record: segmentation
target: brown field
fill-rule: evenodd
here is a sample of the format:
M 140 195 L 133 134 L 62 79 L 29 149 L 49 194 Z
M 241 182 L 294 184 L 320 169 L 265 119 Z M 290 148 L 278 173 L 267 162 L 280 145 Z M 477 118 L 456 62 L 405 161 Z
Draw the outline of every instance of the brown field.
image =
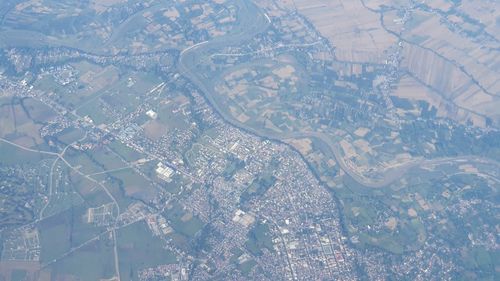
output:
M 418 16 L 424 19 L 422 22 L 407 32 L 405 36 L 411 43 L 413 36 L 426 39 L 421 42 L 417 42 L 419 46 L 431 49 L 450 61 L 456 62 L 466 70 L 471 75 L 490 93 L 496 95 L 500 95 L 500 68 L 498 68 L 497 63 L 500 52 L 490 48 L 499 48 L 498 44 L 486 42 L 477 42 L 470 37 L 452 31 L 445 25 L 441 22 L 441 18 L 433 14 L 422 12 L 418 12 Z M 482 13 L 481 19 L 486 16 L 487 13 Z M 461 26 L 465 25 L 461 22 Z
M 473 115 L 481 115 L 487 116 L 496 122 L 500 122 L 500 112 L 497 110 L 500 106 L 500 97 L 491 95 L 486 93 L 480 88 L 459 68 L 452 63 L 426 49 L 413 45 L 405 45 L 403 67 L 406 67 L 411 74 L 422 83 L 438 93 L 445 99 L 449 101 L 455 105 L 458 116 L 465 118 L 463 114 L 472 113 L 476 113 Z M 482 121 L 477 120 L 477 116 L 470 119 L 479 121 L 476 125 L 484 125 Z
M 500 39 L 500 29 L 498 14 L 500 10 L 500 2 L 484 0 L 465 0 L 455 6 L 456 14 L 445 15 L 446 11 L 451 13 L 453 5 L 449 0 L 425 1 L 430 8 L 440 10 L 442 14 L 427 12 L 419 8 L 412 10 L 410 19 L 405 24 L 402 15 L 390 9 L 384 12 L 384 24 L 387 29 L 401 34 L 403 40 L 408 42 L 402 45 L 404 58 L 403 65 L 422 85 L 411 89 L 413 91 L 422 90 L 423 99 L 438 108 L 440 115 L 463 121 L 472 121 L 475 125 L 484 126 L 488 117 L 496 124 L 500 124 L 500 112 L 496 109 L 500 108 L 500 69 L 497 62 L 500 57 L 500 44 L 492 38 Z M 405 0 L 369 0 L 361 1 L 335 0 L 331 1 L 321 0 L 296 0 L 279 4 L 289 11 L 296 11 L 305 16 L 323 36 L 329 39 L 335 50 L 335 57 L 347 65 L 336 64 L 334 68 L 342 76 L 358 74 L 359 70 L 348 64 L 371 62 L 382 64 L 385 60 L 384 50 L 397 44 L 397 38 L 386 31 L 380 23 L 380 15 L 376 12 L 382 5 L 407 7 L 411 4 Z M 469 21 L 464 17 L 469 17 L 484 26 L 484 30 L 473 21 Z M 473 35 L 478 32 L 483 32 L 489 37 Z M 448 22 L 453 23 L 456 28 L 451 28 Z M 395 95 L 405 95 L 402 90 Z
M 472 112 L 459 108 L 456 104 L 445 99 L 435 91 L 411 77 L 409 76 L 404 76 L 400 81 L 396 90 L 391 94 L 397 97 L 414 101 L 426 101 L 431 106 L 436 108 L 438 117 L 446 117 L 462 123 L 466 122 L 468 120 L 475 120 L 475 122 L 479 127 L 485 122 L 484 118 Z
M 106 10 L 114 5 L 126 2 L 126 0 L 92 0 L 91 3 L 91 7 L 99 14 L 105 12 Z
M 89 90 L 88 95 L 92 94 L 102 89 L 107 86 L 112 84 L 118 81 L 118 71 L 116 67 L 112 66 L 109 66 L 101 69 L 100 66 L 98 71 L 89 70 L 80 77 L 81 82 L 88 84 L 88 88 Z
M 144 130 L 146 137 L 154 141 L 158 140 L 164 135 L 167 133 L 167 127 L 160 122 L 156 120 L 151 120 L 144 124 Z
M 500 113 L 498 109 L 500 105 L 500 69 L 497 62 L 500 57 L 500 44 L 496 40 L 500 39 L 500 26 L 498 22 L 498 13 L 500 9 L 500 2 L 483 0 L 467 0 L 462 2 L 455 8 L 458 13 L 445 16 L 422 11 L 415 11 L 414 17 L 419 19 L 413 22 L 403 34 L 404 38 L 410 42 L 411 46 L 405 51 L 406 61 L 410 71 L 426 85 L 432 87 L 450 101 L 456 109 L 457 115 L 464 119 L 470 119 L 476 124 L 484 124 L 485 116 L 491 118 L 495 124 L 500 124 Z M 427 5 L 445 12 L 450 9 L 450 4 L 445 1 L 429 1 Z M 448 22 L 453 24 L 456 28 L 449 28 Z M 462 15 L 474 19 L 471 22 Z M 481 26 L 476 25 L 473 21 L 479 22 Z
M 500 5 L 498 1 L 478 0 L 463 0 L 460 8 L 467 14 L 476 19 L 481 19 L 481 23 L 486 26 L 486 30 L 489 34 L 493 36 L 498 40 L 500 40 L 500 26 L 497 22 L 500 11 Z
M 312 150 L 312 140 L 308 138 L 305 138 L 301 139 L 291 139 L 286 141 L 291 144 L 293 146 L 300 151 L 301 154 L 305 155 L 309 154 Z
M 396 38 L 387 32 L 380 26 L 379 17 L 377 14 L 363 7 L 361 1 L 353 0 L 336 0 L 332 1 L 316 0 L 298 0 L 294 1 L 297 11 L 306 16 L 323 36 L 329 39 L 332 45 L 336 47 L 336 56 L 338 60 L 352 62 L 365 62 L 380 63 L 384 61 L 383 51 L 396 42 Z

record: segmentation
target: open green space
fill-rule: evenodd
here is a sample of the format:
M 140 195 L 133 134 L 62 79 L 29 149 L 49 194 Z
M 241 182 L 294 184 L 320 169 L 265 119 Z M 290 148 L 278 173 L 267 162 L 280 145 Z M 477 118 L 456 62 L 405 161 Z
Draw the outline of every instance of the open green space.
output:
M 56 156 L 47 155 L 35 152 L 23 150 L 12 145 L 4 142 L 0 141 L 0 155 L 3 157 L 0 157 L 0 164 L 7 165 L 12 165 L 28 163 L 37 163 L 44 159 L 50 158 L 54 158 Z
M 74 206 L 69 209 L 40 221 L 37 225 L 40 234 L 41 252 L 41 262 L 48 262 L 58 258 L 64 255 L 73 248 L 77 247 L 91 239 L 95 238 L 102 233 L 105 229 L 101 227 L 97 227 L 85 221 L 85 216 L 87 212 L 87 207 L 84 203 L 78 206 Z
M 188 238 L 192 238 L 197 232 L 201 230 L 204 224 L 199 218 L 189 213 L 182 209 L 182 207 L 178 202 L 174 202 L 171 207 L 167 209 L 164 213 L 165 216 L 169 221 L 173 229 L 180 234 Z
M 241 271 L 244 276 L 249 276 L 250 271 L 252 270 L 257 263 L 253 260 L 249 260 L 237 265 L 239 266 L 236 267 Z
M 248 239 L 246 243 L 245 242 L 245 247 L 253 254 L 258 256 L 262 254 L 262 249 L 266 248 L 268 251 L 274 252 L 272 237 L 268 225 L 263 223 L 259 222 L 250 230 L 247 237 Z
M 78 169 L 81 173 L 86 174 L 92 174 L 94 173 L 103 172 L 104 170 L 101 164 L 97 162 L 88 154 L 84 152 L 71 148 L 66 150 L 64 157 L 74 168 Z
M 73 276 L 83 281 L 92 281 L 105 279 L 113 277 L 115 274 L 113 248 L 113 242 L 107 235 L 103 235 L 98 239 L 73 252 L 60 260 L 51 266 L 52 274 L 61 276 L 68 275 Z
M 118 230 L 117 234 L 119 262 L 122 280 L 138 280 L 138 272 L 142 269 L 150 267 L 154 267 L 163 264 L 176 263 L 176 257 L 174 253 L 163 248 L 164 243 L 159 237 L 153 237 L 145 222 L 138 222 Z
M 144 157 L 143 156 L 143 155 L 129 147 L 117 140 L 115 140 L 109 144 L 108 143 L 108 147 L 118 154 L 122 157 L 123 157 L 125 161 L 130 162 L 136 161 Z

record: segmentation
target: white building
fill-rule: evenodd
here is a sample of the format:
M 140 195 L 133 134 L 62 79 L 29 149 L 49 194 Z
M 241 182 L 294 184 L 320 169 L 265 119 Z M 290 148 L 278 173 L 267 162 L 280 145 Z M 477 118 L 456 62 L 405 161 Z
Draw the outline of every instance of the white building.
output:
M 154 120 L 155 119 L 157 119 L 158 115 L 156 112 L 152 110 L 148 110 L 146 113 L 147 116 Z
M 158 177 L 163 180 L 169 182 L 171 181 L 171 176 L 173 175 L 174 171 L 169 167 L 164 165 L 163 163 L 159 162 L 157 165 L 157 166 L 156 170 L 155 170 Z

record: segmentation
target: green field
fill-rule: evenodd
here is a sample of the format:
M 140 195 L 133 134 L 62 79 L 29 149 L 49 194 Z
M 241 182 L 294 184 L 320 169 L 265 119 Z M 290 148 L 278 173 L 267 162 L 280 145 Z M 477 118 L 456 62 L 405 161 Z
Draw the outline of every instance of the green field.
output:
M 136 161 L 144 157 L 143 156 L 143 155 L 128 147 L 119 141 L 117 140 L 116 140 L 112 142 L 107 146 L 119 155 L 125 159 L 125 161 L 130 162 Z
M 84 221 L 84 216 L 87 211 L 87 207 L 84 205 L 78 205 L 60 213 L 47 218 L 39 222 L 38 226 L 40 233 L 40 241 L 42 249 L 41 256 L 41 262 L 49 262 L 62 256 L 73 248 L 78 246 L 95 237 L 106 230 L 101 227 L 96 227 Z
M 79 129 L 73 128 L 67 128 L 62 131 L 58 134 L 57 135 L 57 139 L 63 143 L 66 144 L 70 144 L 78 140 L 83 138 L 85 135 L 83 131 Z
M 164 212 L 165 216 L 169 221 L 173 229 L 178 233 L 188 238 L 192 238 L 196 233 L 202 229 L 204 224 L 200 219 L 195 216 L 190 215 L 183 210 L 180 204 L 174 203 L 172 207 Z
M 248 239 L 244 246 L 253 254 L 256 255 L 262 255 L 262 249 L 266 248 L 268 251 L 274 252 L 272 237 L 270 233 L 269 226 L 266 224 L 261 223 L 257 223 L 251 230 L 248 234 Z
M 75 276 L 78 280 L 87 281 L 92 281 L 114 277 L 115 274 L 113 248 L 113 241 L 109 239 L 105 234 L 99 239 L 81 248 L 62 259 L 51 266 L 52 274 L 59 275 L 68 275 Z
M 121 229 L 117 231 L 117 235 L 120 272 L 122 280 L 138 280 L 137 275 L 140 270 L 145 268 L 157 266 L 161 264 L 176 263 L 176 258 L 175 254 L 163 248 L 163 243 L 161 239 L 157 237 L 153 237 L 145 222 L 139 222 Z
M 128 165 L 122 161 L 119 156 L 117 156 L 114 152 L 110 151 L 106 148 L 102 147 L 98 147 L 86 152 L 87 154 L 93 161 L 98 163 L 102 168 L 104 171 L 111 170 L 125 167 Z
M 50 158 L 54 158 L 54 156 L 46 155 L 35 152 L 26 151 L 18 148 L 10 144 L 0 141 L 0 155 L 3 157 L 0 157 L 0 164 L 5 165 L 13 165 L 26 163 L 30 163 L 34 164 L 44 159 Z
M 150 200 L 159 193 L 157 188 L 143 176 L 131 169 L 125 169 L 96 176 L 97 179 L 103 179 L 107 181 L 106 185 L 120 205 L 121 207 L 125 208 L 137 199 L 146 201 Z

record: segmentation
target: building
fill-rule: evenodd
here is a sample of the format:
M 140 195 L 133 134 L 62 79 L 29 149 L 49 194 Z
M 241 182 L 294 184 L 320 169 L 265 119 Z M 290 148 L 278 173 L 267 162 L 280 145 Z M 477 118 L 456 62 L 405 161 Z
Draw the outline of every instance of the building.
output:
M 163 180 L 169 182 L 171 181 L 171 176 L 172 176 L 174 172 L 172 168 L 169 167 L 164 165 L 163 163 L 159 162 L 157 165 L 157 166 L 156 170 L 155 170 L 158 177 Z
M 158 115 L 156 112 L 152 110 L 148 110 L 146 113 L 147 116 L 154 120 L 155 119 L 157 119 Z

